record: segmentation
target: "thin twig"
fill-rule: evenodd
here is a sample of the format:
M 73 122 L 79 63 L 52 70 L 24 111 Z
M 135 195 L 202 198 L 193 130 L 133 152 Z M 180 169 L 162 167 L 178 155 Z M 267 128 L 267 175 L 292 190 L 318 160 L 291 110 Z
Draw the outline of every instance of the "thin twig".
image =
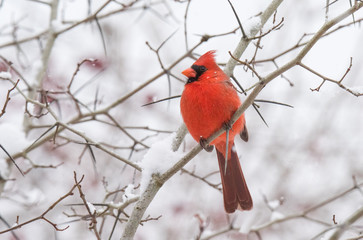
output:
M 79 181 L 77 180 L 77 176 L 75 171 L 74 173 L 74 178 L 75 184 L 77 187 L 80 197 L 83 202 L 84 206 L 85 206 L 87 211 L 91 217 L 91 221 L 89 225 L 89 228 L 92 229 L 97 239 L 100 240 L 101 238 L 97 229 L 97 223 L 96 216 L 96 212 L 91 212 L 91 210 L 83 192 Z M 84 175 L 82 175 L 81 180 L 84 178 Z
M 69 228 L 69 226 L 67 226 L 64 228 L 59 228 L 57 224 L 52 222 L 48 219 L 45 216 L 61 202 L 68 197 L 73 195 L 73 192 L 74 190 L 77 186 L 79 184 L 83 181 L 83 176 L 79 181 L 78 180 L 74 186 L 65 194 L 62 196 L 50 206 L 39 216 L 31 219 L 22 223 L 18 223 L 12 227 L 2 231 L 0 231 L 0 234 L 3 234 L 13 230 L 18 229 L 26 225 L 39 220 L 43 220 L 53 226 L 56 231 L 63 231 Z
M 11 99 L 10 97 L 10 93 L 16 88 L 19 82 L 19 79 L 18 79 L 14 86 L 10 89 L 8 91 L 6 96 L 4 105 L 3 106 L 2 110 L 0 114 L 0 118 L 5 114 L 6 110 L 6 108 L 8 104 Z

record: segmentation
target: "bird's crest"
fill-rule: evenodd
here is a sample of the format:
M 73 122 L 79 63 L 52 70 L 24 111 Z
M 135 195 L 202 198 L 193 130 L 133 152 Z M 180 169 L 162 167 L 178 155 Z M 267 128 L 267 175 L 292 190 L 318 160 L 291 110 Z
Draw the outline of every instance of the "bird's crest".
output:
M 193 65 L 204 66 L 208 69 L 210 69 L 216 66 L 217 65 L 215 61 L 215 50 L 211 50 L 202 55 Z

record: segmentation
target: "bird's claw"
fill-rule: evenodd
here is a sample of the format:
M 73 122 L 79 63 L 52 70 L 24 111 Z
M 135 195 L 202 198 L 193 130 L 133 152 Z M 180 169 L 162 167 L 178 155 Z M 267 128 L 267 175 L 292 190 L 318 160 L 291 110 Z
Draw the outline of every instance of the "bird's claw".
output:
M 201 137 L 199 142 L 202 148 L 208 152 L 212 152 L 214 148 L 214 147 L 215 146 L 211 145 L 208 144 L 206 139 L 202 137 Z
M 223 125 L 224 130 L 226 130 L 226 131 L 231 129 L 232 127 L 230 123 L 231 122 L 224 122 Z

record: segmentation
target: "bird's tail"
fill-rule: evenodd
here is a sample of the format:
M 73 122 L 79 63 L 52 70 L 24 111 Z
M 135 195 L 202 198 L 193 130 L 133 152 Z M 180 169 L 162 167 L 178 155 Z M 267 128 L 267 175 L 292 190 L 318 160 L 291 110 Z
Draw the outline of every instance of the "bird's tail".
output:
M 234 143 L 232 143 L 231 149 L 228 156 L 227 168 L 225 172 L 225 160 L 224 151 L 219 151 L 223 149 L 216 149 L 218 159 L 223 191 L 224 203 L 225 209 L 227 213 L 233 213 L 236 209 L 243 210 L 250 210 L 253 206 L 253 202 L 245 180 L 236 151 L 234 149 Z

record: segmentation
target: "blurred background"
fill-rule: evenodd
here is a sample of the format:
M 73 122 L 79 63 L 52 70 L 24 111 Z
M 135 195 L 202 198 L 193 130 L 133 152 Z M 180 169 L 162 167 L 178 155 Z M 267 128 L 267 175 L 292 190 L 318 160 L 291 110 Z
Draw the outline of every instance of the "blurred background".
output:
M 139 164 L 152 145 L 165 139 L 178 129 L 182 122 L 178 98 L 143 107 L 145 103 L 181 94 L 186 80 L 181 71 L 190 66 L 195 59 L 182 56 L 199 43 L 203 35 L 216 36 L 198 46 L 193 52 L 196 57 L 210 50 L 217 50 L 216 60 L 223 67 L 236 47 L 242 35 L 238 29 L 238 23 L 227 1 L 194 0 L 190 1 L 145 0 L 123 1 L 61 0 L 53 12 L 58 14 L 52 18 L 50 1 L 2 0 L 0 4 L 0 72 L 10 73 L 9 80 L 5 74 L 0 75 L 0 110 L 6 104 L 6 112 L 0 118 L 0 143 L 26 174 L 22 176 L 8 159 L 7 154 L 0 148 L 0 166 L 2 192 L 0 196 L 0 239 L 52 239 L 97 239 L 89 227 L 89 218 L 76 189 L 45 216 L 60 229 L 70 226 L 65 231 L 58 231 L 42 218 L 12 232 L 1 233 L 11 227 L 39 216 L 74 186 L 74 171 L 79 179 L 84 175 L 82 189 L 88 202 L 93 204 L 100 214 L 110 203 L 119 204 L 132 195 L 139 194 L 140 172 L 123 162 L 120 158 Z M 268 103 L 256 103 L 268 127 L 252 106 L 245 112 L 250 139 L 247 143 L 236 138 L 236 144 L 245 176 L 254 201 L 254 208 L 248 212 L 237 212 L 228 216 L 224 211 L 216 153 L 202 152 L 186 165 L 185 170 L 173 176 L 161 189 L 145 213 L 145 221 L 138 229 L 136 239 L 264 239 L 327 239 L 335 230 L 336 223 L 341 224 L 362 206 L 363 161 L 362 157 L 363 135 L 363 100 L 333 83 L 327 81 L 316 91 L 323 79 L 298 65 L 266 85 L 257 98 L 289 104 L 294 108 Z M 283 1 L 275 15 L 263 28 L 264 34 L 283 20 L 281 27 L 258 40 L 254 39 L 240 59 L 247 60 L 255 59 L 254 67 L 260 76 L 265 76 L 293 58 L 301 48 L 295 46 L 308 40 L 325 22 L 350 8 L 349 1 L 338 0 L 326 8 L 326 1 Z M 347 88 L 363 93 L 362 65 L 363 57 L 361 46 L 363 35 L 361 24 L 363 15 L 361 9 L 332 28 L 337 30 L 322 38 L 303 59 L 303 64 L 327 78 L 339 81 L 350 68 L 342 83 Z M 107 210 L 97 218 L 101 239 L 119 239 L 134 205 L 130 205 L 118 217 L 116 209 Z M 249 29 L 257 15 L 266 9 L 270 1 L 232 1 L 245 29 Z M 243 66 L 237 66 L 233 74 L 246 90 L 259 80 Z M 362 220 L 358 220 L 345 231 L 344 239 L 362 236 Z M 197 143 L 187 134 L 180 151 L 186 153 Z M 49 105 L 57 119 L 48 110 L 27 102 L 25 96 Z M 58 121 L 79 132 L 64 130 L 46 139 L 56 128 Z M 18 86 L 10 94 L 11 100 L 6 103 L 6 95 L 19 78 Z M 54 43 L 49 40 L 51 31 L 57 33 Z M 36 97 L 31 95 L 31 85 L 36 89 Z M 163 68 L 170 70 L 170 74 L 165 74 Z M 354 184 L 362 184 L 353 190 Z M 92 143 L 101 144 L 102 149 Z

